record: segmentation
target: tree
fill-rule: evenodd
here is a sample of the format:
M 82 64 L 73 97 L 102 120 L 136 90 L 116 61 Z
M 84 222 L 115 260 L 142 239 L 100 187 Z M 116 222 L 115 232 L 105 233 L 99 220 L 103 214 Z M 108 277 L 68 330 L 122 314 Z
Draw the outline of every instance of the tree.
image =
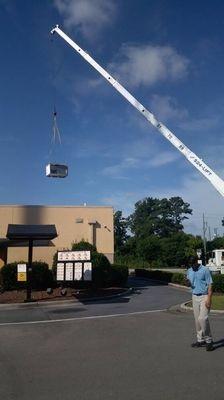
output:
M 137 241 L 136 250 L 137 255 L 139 258 L 149 262 L 153 261 L 159 258 L 161 253 L 161 240 L 158 236 L 152 235 L 145 238 L 140 239 Z
M 127 224 L 128 226 L 127 219 L 123 217 L 122 216 L 122 211 L 116 211 L 114 214 L 114 236 L 115 248 L 115 252 L 117 252 L 121 251 L 127 240 L 129 236 L 128 237 L 127 230 Z
M 161 238 L 160 240 L 161 246 L 161 253 L 160 257 L 163 265 L 165 266 L 172 267 L 179 267 L 182 265 L 186 265 L 187 259 L 186 250 L 188 246 L 188 235 L 183 232 L 178 232 L 174 233 L 170 236 L 165 238 Z
M 195 256 L 196 254 L 197 249 L 201 249 L 203 253 L 203 239 L 199 236 L 193 236 L 192 234 L 188 234 L 187 246 L 185 251 L 186 255 L 187 258 L 191 256 Z
M 129 216 L 128 221 L 131 232 L 138 238 L 143 238 L 152 235 L 157 235 L 160 237 L 166 237 L 174 233 L 183 231 L 183 221 L 188 218 L 186 214 L 192 214 L 192 210 L 189 208 L 189 204 L 184 202 L 181 197 L 171 197 L 170 199 L 164 198 L 160 200 L 160 199 L 149 197 L 135 203 L 135 212 Z
M 212 251 L 216 249 L 224 249 L 224 237 L 217 237 L 212 240 L 213 241 L 208 241 L 207 243 L 207 247 L 208 251 Z

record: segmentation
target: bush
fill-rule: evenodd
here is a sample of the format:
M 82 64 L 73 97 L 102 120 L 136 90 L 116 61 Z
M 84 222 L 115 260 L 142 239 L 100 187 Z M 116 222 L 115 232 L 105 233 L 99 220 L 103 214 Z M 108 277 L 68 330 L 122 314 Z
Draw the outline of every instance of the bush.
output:
M 224 293 L 224 275 L 214 275 L 212 276 L 213 280 L 213 291 L 215 292 Z
M 176 283 L 182 285 L 186 285 L 186 276 L 182 273 L 173 273 L 173 277 L 172 275 L 171 281 L 172 283 Z
M 36 289 L 41 290 L 45 289 L 49 287 L 53 287 L 54 286 L 53 275 L 52 271 L 49 268 L 48 264 L 44 262 L 38 261 L 32 263 L 32 267 L 31 282 L 32 289 Z
M 70 250 L 74 251 L 77 250 L 82 251 L 86 251 L 97 252 L 96 246 L 95 246 L 84 240 L 81 241 L 77 243 L 72 243 L 72 249 Z
M 136 276 L 139 277 L 145 277 L 151 279 L 163 281 L 167 283 L 171 281 L 173 274 L 172 272 L 166 272 L 158 270 L 152 270 L 136 269 L 135 272 Z
M 115 262 L 116 264 L 128 267 L 129 269 L 142 268 L 150 268 L 150 264 L 149 262 L 135 256 L 129 255 L 115 255 Z
M 15 263 L 11 263 L 4 265 L 1 269 L 1 279 L 4 290 L 12 290 L 17 289 L 20 287 L 25 287 L 26 283 L 24 282 L 17 282 L 17 262 L 13 262 Z M 20 262 L 23 263 L 25 262 Z
M 113 286 L 125 286 L 126 283 L 128 278 L 129 273 L 128 271 L 128 267 L 121 265 L 114 264 L 111 266 L 110 277 L 110 285 Z
M 43 262 L 39 261 L 37 262 L 33 262 L 32 264 L 31 285 L 32 289 L 45 289 L 48 287 L 53 287 L 53 276 L 51 270 L 49 270 L 48 264 Z M 17 282 L 17 264 L 20 263 L 25 264 L 24 260 L 23 261 L 10 263 L 2 267 L 1 272 L 1 279 L 4 290 L 8 290 L 23 289 L 26 287 L 26 282 Z
M 95 252 L 94 251 L 91 255 L 92 265 L 92 281 L 94 286 L 97 287 L 108 287 L 110 284 L 111 269 L 111 265 L 109 261 L 105 255 L 101 253 Z

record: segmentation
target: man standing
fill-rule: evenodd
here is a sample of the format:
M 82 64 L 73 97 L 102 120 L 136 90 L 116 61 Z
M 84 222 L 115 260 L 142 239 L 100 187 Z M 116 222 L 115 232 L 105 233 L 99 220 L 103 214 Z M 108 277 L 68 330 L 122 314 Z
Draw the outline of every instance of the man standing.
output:
M 211 307 L 212 293 L 212 278 L 210 272 L 208 268 L 204 266 L 199 264 L 197 257 L 191 257 L 190 262 L 191 267 L 188 270 L 187 275 L 187 279 L 189 280 L 192 291 L 192 299 L 195 322 L 197 337 L 197 341 L 190 346 L 197 348 L 201 347 L 205 345 L 207 351 L 211 351 L 214 349 L 208 316 Z

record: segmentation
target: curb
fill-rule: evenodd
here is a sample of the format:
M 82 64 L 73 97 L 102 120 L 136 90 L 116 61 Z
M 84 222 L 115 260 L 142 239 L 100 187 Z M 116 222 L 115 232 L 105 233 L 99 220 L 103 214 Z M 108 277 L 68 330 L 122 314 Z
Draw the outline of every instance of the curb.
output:
M 134 289 L 130 288 L 119 294 L 97 297 L 91 297 L 83 299 L 78 300 L 78 299 L 63 300 L 47 301 L 39 301 L 27 303 L 8 303 L 0 304 L 0 309 L 3 308 L 15 309 L 18 308 L 27 308 L 42 307 L 46 305 L 56 305 L 54 306 L 61 305 L 72 304 L 77 305 L 81 302 L 82 303 L 95 301 L 99 301 L 116 298 L 122 297 L 132 293 Z
M 176 287 L 177 288 L 185 290 L 190 292 L 191 290 L 190 288 L 183 285 L 173 283 L 169 282 L 167 282 L 159 280 L 149 278 L 145 277 L 135 277 L 138 279 L 142 279 L 157 283 L 162 284 L 166 286 Z
M 182 303 L 180 306 L 180 308 L 186 311 L 193 311 L 193 308 L 186 305 L 190 303 L 188 302 L 184 302 L 186 303 Z M 210 313 L 215 313 L 216 315 L 216 313 L 220 314 L 224 314 L 224 310 L 216 310 L 212 309 L 211 308 Z

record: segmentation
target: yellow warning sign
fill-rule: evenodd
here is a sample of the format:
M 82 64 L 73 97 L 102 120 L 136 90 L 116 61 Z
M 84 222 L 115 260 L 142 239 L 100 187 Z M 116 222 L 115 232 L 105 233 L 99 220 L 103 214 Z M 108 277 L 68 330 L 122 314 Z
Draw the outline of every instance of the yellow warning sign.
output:
M 18 272 L 17 275 L 17 281 L 24 282 L 27 280 L 27 276 L 26 272 Z

